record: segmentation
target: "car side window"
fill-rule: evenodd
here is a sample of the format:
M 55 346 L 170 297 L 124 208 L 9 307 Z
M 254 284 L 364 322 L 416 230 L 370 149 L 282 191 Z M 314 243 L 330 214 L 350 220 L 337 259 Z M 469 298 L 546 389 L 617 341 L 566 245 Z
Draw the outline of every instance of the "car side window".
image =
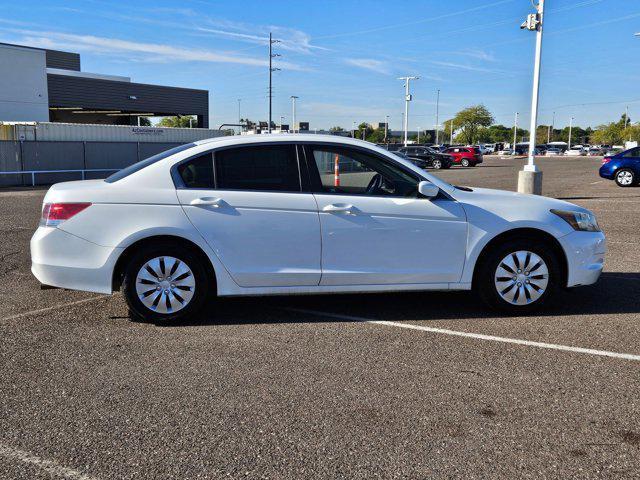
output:
M 316 189 L 323 193 L 376 196 L 387 196 L 416 197 L 419 179 L 411 175 L 389 161 L 384 160 L 374 155 L 354 149 L 325 146 L 311 147 L 311 161 L 317 168 L 319 186 Z
M 213 164 L 213 156 L 210 151 L 178 165 L 177 171 L 183 183 L 185 188 L 198 188 L 211 189 L 215 188 Z
M 626 158 L 640 158 L 640 148 L 633 148 L 625 153 L 624 156 Z
M 301 192 L 300 173 L 295 145 L 257 145 L 232 148 L 216 151 L 214 157 L 216 184 L 216 189 Z

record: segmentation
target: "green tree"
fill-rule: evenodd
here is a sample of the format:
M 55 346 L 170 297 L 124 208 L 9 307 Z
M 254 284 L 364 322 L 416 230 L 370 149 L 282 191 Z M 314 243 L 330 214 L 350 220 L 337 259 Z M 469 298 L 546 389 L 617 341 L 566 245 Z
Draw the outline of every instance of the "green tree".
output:
M 331 133 L 344 132 L 345 130 L 340 126 L 334 126 L 329 129 L 329 130 Z
M 478 140 L 480 127 L 488 127 L 493 124 L 494 120 L 492 115 L 485 106 L 480 104 L 480 105 L 471 106 L 464 109 L 457 113 L 453 120 L 454 126 L 460 130 L 456 137 L 464 143 L 473 144 Z
M 197 118 L 193 116 L 175 116 L 171 117 L 163 117 L 157 125 L 164 127 L 177 128 L 189 128 L 191 121 L 191 126 L 196 127 L 197 125 Z
M 374 131 L 371 125 L 365 122 L 361 122 L 363 123 L 359 124 L 355 133 L 355 138 L 360 139 L 366 138 L 370 136 Z M 363 134 L 364 131 L 364 136 Z

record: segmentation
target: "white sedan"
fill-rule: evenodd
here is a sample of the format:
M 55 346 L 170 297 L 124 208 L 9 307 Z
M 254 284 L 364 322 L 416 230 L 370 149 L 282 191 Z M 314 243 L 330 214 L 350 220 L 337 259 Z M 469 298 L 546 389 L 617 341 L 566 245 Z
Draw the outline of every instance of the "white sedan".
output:
M 204 306 L 207 297 L 222 296 L 433 290 L 475 290 L 490 306 L 516 313 L 527 313 L 543 304 L 561 288 L 596 283 L 602 268 L 607 243 L 591 211 L 560 200 L 503 191 L 455 187 L 370 143 L 340 137 L 316 135 L 259 135 L 215 138 L 181 146 L 132 165 L 105 179 L 54 184 L 44 198 L 41 224 L 31 240 L 32 272 L 43 285 L 109 294 L 122 289 L 132 315 L 154 321 L 177 320 L 194 314 Z

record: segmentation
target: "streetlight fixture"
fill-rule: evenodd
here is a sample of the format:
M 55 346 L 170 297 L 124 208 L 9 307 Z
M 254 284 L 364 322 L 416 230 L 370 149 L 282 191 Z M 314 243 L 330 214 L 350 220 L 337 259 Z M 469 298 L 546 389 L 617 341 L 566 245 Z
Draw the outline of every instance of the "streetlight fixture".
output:
M 409 103 L 412 99 L 412 95 L 410 93 L 410 81 L 420 79 L 416 76 L 408 76 L 406 77 L 399 77 L 398 80 L 403 80 L 405 88 L 405 102 L 404 125 L 404 146 L 408 146 L 408 119 Z
M 529 14 L 526 20 L 521 26 L 522 29 L 526 29 L 530 31 L 536 31 L 536 42 L 534 66 L 532 95 L 528 161 L 523 170 L 519 172 L 518 181 L 518 191 L 522 193 L 531 193 L 540 195 L 542 190 L 542 173 L 535 164 L 535 157 L 534 157 L 536 133 L 539 96 L 539 87 L 542 47 L 543 31 L 544 5 L 545 0 L 538 0 L 538 4 L 536 8 L 536 13 Z
M 514 155 L 516 154 L 516 149 L 515 151 L 517 140 L 517 132 L 518 118 L 519 112 L 515 112 L 514 127 L 513 141 L 512 150 L 511 154 Z
M 438 145 L 439 143 L 438 139 L 439 135 L 439 105 L 440 89 L 437 90 L 436 112 L 436 125 L 435 140 L 435 144 Z

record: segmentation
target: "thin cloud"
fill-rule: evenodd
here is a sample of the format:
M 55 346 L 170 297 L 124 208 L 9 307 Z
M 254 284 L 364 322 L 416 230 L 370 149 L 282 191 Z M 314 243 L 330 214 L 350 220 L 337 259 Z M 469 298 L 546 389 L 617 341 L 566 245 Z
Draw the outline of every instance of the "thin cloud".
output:
M 389 65 L 385 62 L 373 59 L 361 58 L 352 58 L 343 60 L 345 63 L 356 67 L 361 68 L 379 73 L 386 74 L 391 74 L 390 70 Z
M 451 62 L 435 61 L 431 61 L 431 64 L 447 68 L 475 72 L 489 73 L 505 75 L 512 76 L 509 72 L 501 70 L 474 66 L 466 64 L 462 64 Z
M 178 47 L 164 44 L 136 42 L 114 38 L 72 34 L 48 31 L 41 32 L 29 30 L 15 29 L 5 29 L 24 36 L 16 42 L 38 47 L 65 49 L 120 56 L 131 55 L 146 61 L 173 61 L 194 62 L 227 63 L 264 67 L 268 65 L 268 61 L 264 59 L 246 56 L 215 52 L 209 50 Z M 288 62 L 279 62 L 277 66 L 291 70 L 306 70 L 302 66 Z

